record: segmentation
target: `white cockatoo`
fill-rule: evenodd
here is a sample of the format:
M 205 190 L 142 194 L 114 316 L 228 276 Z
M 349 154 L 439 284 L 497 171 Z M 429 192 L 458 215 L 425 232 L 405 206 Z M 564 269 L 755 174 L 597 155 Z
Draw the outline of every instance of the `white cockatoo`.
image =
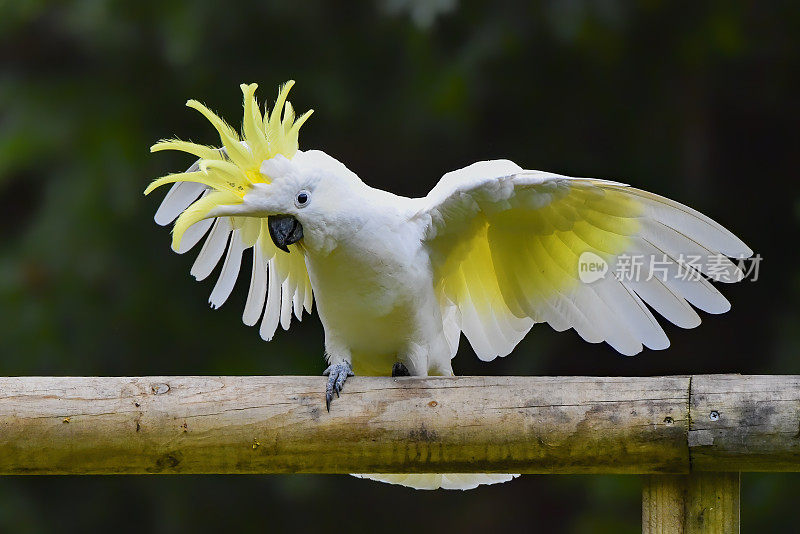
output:
M 613 181 L 572 177 L 524 169 L 509 160 L 482 161 L 444 175 L 425 198 L 406 198 L 368 186 L 343 164 L 320 150 L 298 150 L 298 131 L 312 111 L 296 118 L 287 97 L 292 81 L 282 86 L 273 109 L 262 114 L 254 98 L 255 84 L 243 85 L 244 115 L 240 134 L 196 100 L 186 104 L 204 115 L 220 133 L 221 149 L 178 140 L 160 141 L 151 150 L 182 150 L 200 159 L 186 171 L 152 181 L 145 194 L 162 185 L 173 184 L 154 217 L 159 225 L 175 222 L 171 247 L 183 254 L 206 238 L 190 271 L 199 281 L 207 277 L 224 256 L 222 270 L 209 298 L 213 309 L 222 306 L 233 289 L 245 250 L 253 249 L 252 274 L 243 316 L 245 325 L 260 325 L 261 338 L 271 340 L 279 324 L 288 330 L 292 318 L 311 311 L 313 295 L 324 328 L 328 409 L 350 375 L 453 375 L 451 363 L 463 332 L 481 361 L 508 355 L 535 323 L 547 323 L 558 332 L 573 328 L 586 342 L 605 342 L 624 355 L 634 355 L 644 348 L 667 349 L 669 341 L 650 308 L 681 328 L 694 328 L 702 322 L 693 307 L 715 314 L 727 311 L 731 305 L 708 280 L 738 281 L 744 274 L 730 258 L 748 258 L 752 251 L 737 237 L 710 218 L 678 202 Z M 465 488 L 510 480 L 514 475 L 482 474 L 357 475 L 422 489 Z M 638 267 L 635 271 L 619 274 L 624 266 Z

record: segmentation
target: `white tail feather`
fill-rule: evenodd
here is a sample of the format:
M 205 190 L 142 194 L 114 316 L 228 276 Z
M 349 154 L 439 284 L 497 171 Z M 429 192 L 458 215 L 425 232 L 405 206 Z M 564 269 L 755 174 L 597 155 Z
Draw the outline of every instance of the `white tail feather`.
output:
M 519 476 L 518 474 L 465 474 L 449 473 L 447 474 L 353 474 L 352 476 L 393 484 L 400 485 L 420 490 L 433 490 L 437 489 L 458 490 L 466 490 L 473 489 L 481 485 L 487 485 L 507 482 Z

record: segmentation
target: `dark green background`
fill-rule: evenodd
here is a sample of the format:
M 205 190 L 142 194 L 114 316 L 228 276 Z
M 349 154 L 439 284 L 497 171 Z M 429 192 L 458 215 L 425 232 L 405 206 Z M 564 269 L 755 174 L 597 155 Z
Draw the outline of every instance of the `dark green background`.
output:
M 141 191 L 152 178 L 186 167 L 191 160 L 176 154 L 149 155 L 149 145 L 171 135 L 214 144 L 211 125 L 183 104 L 188 97 L 202 100 L 237 125 L 241 115 L 240 82 L 259 82 L 261 98 L 274 98 L 278 85 L 291 77 L 298 81 L 291 98 L 298 110 L 317 109 L 301 133 L 301 147 L 322 149 L 346 163 L 368 183 L 407 195 L 423 196 L 444 172 L 487 158 L 508 157 L 528 168 L 622 180 L 692 205 L 728 226 L 764 257 L 760 280 L 722 288 L 734 306 L 726 316 L 703 316 L 704 325 L 690 332 L 667 326 L 673 347 L 625 359 L 606 346 L 586 345 L 572 332 L 558 334 L 538 325 L 511 357 L 483 365 L 464 343 L 454 365 L 458 374 L 563 374 L 638 375 L 721 372 L 800 374 L 797 153 L 800 11 L 794 2 L 700 2 L 585 0 L 474 3 L 439 0 L 440 14 L 423 2 L 392 0 L 374 3 L 278 2 L 0 1 L 0 375 L 317 374 L 324 370 L 322 329 L 314 316 L 267 344 L 239 321 L 247 284 L 240 283 L 231 301 L 217 312 L 205 305 L 213 282 L 196 283 L 187 275 L 192 259 L 170 253 L 168 231 L 153 224 L 152 215 L 163 193 L 144 199 Z M 512 483 L 466 492 L 416 492 L 346 476 L 14 477 L 0 479 L 0 531 L 29 532 L 134 530 L 151 532 L 258 531 L 274 526 L 303 530 L 471 531 L 507 528 L 553 532 L 636 532 L 639 527 L 639 480 L 632 476 L 526 476 Z M 800 475 L 744 475 L 742 512 L 745 531 L 792 531 Z

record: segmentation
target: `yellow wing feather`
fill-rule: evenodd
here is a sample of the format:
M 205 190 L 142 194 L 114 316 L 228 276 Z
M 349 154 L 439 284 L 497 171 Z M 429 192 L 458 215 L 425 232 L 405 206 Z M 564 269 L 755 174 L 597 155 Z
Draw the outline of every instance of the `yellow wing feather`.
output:
M 687 302 L 715 314 L 728 310 L 729 304 L 707 280 L 656 279 L 645 270 L 637 280 L 626 280 L 613 275 L 626 256 L 639 255 L 646 266 L 665 260 L 671 275 L 692 267 L 681 264 L 681 255 L 696 252 L 747 258 L 752 252 L 744 243 L 711 219 L 679 203 L 616 182 L 576 178 L 525 170 L 505 160 L 482 162 L 446 175 L 424 200 L 420 216 L 430 218 L 425 242 L 431 253 L 437 290 L 446 318 L 448 307 L 456 306 L 455 320 L 481 358 L 486 360 L 509 353 L 534 322 L 546 322 L 559 331 L 572 327 L 588 342 L 606 341 L 622 354 L 636 354 L 644 345 L 658 350 L 670 344 L 645 302 L 678 326 L 695 327 L 700 320 Z M 607 263 L 609 275 L 591 283 L 583 282 L 578 269 L 582 255 L 589 251 Z M 737 281 L 742 276 L 736 265 L 724 258 L 727 275 Z

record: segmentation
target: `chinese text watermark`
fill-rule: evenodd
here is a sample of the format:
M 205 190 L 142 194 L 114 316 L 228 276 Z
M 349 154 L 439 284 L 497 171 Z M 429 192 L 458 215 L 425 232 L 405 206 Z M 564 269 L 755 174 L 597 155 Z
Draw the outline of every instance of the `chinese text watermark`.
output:
M 754 282 L 758 280 L 762 258 L 759 253 L 749 258 L 731 259 L 721 254 L 711 255 L 703 255 L 681 254 L 676 257 L 665 254 L 621 254 L 612 259 L 613 264 L 594 252 L 588 251 L 580 255 L 578 263 L 578 276 L 582 283 L 590 284 L 605 278 L 609 272 L 619 281 L 647 281 L 657 278 L 665 283 L 670 280 L 697 281 L 704 277 L 718 282 L 734 282 L 746 279 Z

